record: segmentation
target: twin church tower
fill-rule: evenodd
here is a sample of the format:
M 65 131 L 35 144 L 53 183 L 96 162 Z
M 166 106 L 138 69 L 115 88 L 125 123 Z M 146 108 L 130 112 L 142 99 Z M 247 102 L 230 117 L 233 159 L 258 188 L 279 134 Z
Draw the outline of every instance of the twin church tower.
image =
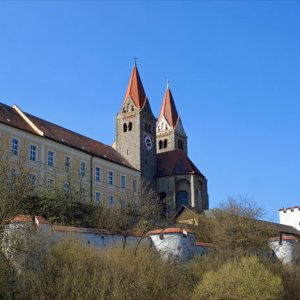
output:
M 133 69 L 122 105 L 120 110 L 116 117 L 116 139 L 114 147 L 133 167 L 141 172 L 141 178 L 152 183 L 158 192 L 161 199 L 167 197 L 172 200 L 168 213 L 173 213 L 183 205 L 199 210 L 208 209 L 207 180 L 187 156 L 187 136 L 185 132 L 179 115 L 176 108 L 170 88 L 167 87 L 159 116 L 157 120 L 153 114 L 150 104 L 145 92 L 136 64 Z

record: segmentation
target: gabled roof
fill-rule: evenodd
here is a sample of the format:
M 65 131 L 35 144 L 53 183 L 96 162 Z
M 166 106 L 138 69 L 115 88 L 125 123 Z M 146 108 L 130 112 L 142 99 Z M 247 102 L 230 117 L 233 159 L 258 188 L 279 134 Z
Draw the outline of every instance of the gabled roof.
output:
M 129 82 L 125 96 L 123 102 L 122 107 L 124 106 L 126 99 L 130 96 L 133 101 L 135 106 L 138 108 L 142 108 L 145 104 L 147 100 L 147 99 L 143 86 L 138 70 L 136 65 L 135 64 L 129 81 Z
M 183 150 L 178 149 L 176 150 L 159 153 L 157 155 L 157 172 L 156 177 L 161 177 L 171 175 L 178 175 L 195 174 L 205 178 L 204 176 L 187 156 Z
M 124 158 L 114 149 L 112 147 L 67 129 L 32 115 L 25 113 L 26 116 L 33 122 L 36 127 L 44 133 L 44 137 L 55 141 L 59 143 L 76 149 L 94 156 L 102 158 L 130 168 L 133 168 L 128 161 Z M 23 119 L 14 109 L 4 104 L 0 104 L 0 122 L 31 133 L 37 134 Z M 11 121 L 7 121 L 8 118 Z
M 167 88 L 164 97 L 160 113 L 158 120 L 158 124 L 161 120 L 164 116 L 170 126 L 173 128 L 175 127 L 178 121 L 179 117 L 172 94 L 168 86 Z
M 4 104 L 0 103 L 0 122 L 26 131 L 35 134 L 35 132 L 24 119 L 20 117 L 20 116 L 14 108 Z
M 179 209 L 177 211 L 173 217 L 173 221 L 174 220 L 176 221 L 183 213 L 187 211 L 188 212 L 192 215 L 194 215 L 194 217 L 197 217 L 197 213 L 199 213 L 193 208 L 189 208 L 185 205 L 183 205 L 185 204 L 181 205 Z

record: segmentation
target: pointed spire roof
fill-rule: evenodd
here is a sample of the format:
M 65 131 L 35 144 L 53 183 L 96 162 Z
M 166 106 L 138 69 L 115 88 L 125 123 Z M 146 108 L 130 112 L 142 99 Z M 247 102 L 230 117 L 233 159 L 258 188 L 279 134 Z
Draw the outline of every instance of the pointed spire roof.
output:
M 129 96 L 130 96 L 134 103 L 136 107 L 140 108 L 143 107 L 147 99 L 139 73 L 135 62 L 134 66 L 129 82 L 122 106 L 123 107 L 125 102 L 128 97 Z
M 159 117 L 158 122 L 159 123 L 163 116 L 166 119 L 170 126 L 174 128 L 176 125 L 178 121 L 179 117 L 171 91 L 169 87 L 170 86 L 167 86 L 162 105 Z

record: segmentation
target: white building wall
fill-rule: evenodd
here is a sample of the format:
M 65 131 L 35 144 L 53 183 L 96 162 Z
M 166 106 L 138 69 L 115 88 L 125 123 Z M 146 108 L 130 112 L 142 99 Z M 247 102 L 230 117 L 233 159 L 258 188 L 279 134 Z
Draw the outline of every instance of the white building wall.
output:
M 171 229 L 170 232 L 164 233 L 165 232 L 151 234 L 151 231 L 149 234 L 151 240 L 153 244 L 156 249 L 160 254 L 162 258 L 166 260 L 171 259 L 177 259 L 183 261 L 185 261 L 193 257 L 196 252 L 195 234 L 191 232 L 186 233 L 175 230 L 171 233 Z M 170 229 L 165 229 L 167 231 Z
M 269 246 L 274 252 L 275 257 L 280 261 L 285 264 L 288 264 L 293 263 L 296 256 L 297 246 L 297 240 L 295 239 L 293 240 L 284 240 L 280 243 L 279 241 L 275 241 L 269 242 Z
M 284 209 L 280 209 L 279 212 L 279 216 L 280 224 L 283 224 L 292 226 L 298 230 L 300 231 L 300 209 L 298 206 L 294 206 L 294 207 Z

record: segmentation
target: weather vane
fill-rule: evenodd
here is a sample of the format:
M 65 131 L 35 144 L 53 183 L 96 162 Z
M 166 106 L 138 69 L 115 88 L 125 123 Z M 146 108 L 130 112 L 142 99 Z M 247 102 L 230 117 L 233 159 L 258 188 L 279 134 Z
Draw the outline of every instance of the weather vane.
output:
M 170 81 L 167 79 L 167 90 L 169 87 Z

